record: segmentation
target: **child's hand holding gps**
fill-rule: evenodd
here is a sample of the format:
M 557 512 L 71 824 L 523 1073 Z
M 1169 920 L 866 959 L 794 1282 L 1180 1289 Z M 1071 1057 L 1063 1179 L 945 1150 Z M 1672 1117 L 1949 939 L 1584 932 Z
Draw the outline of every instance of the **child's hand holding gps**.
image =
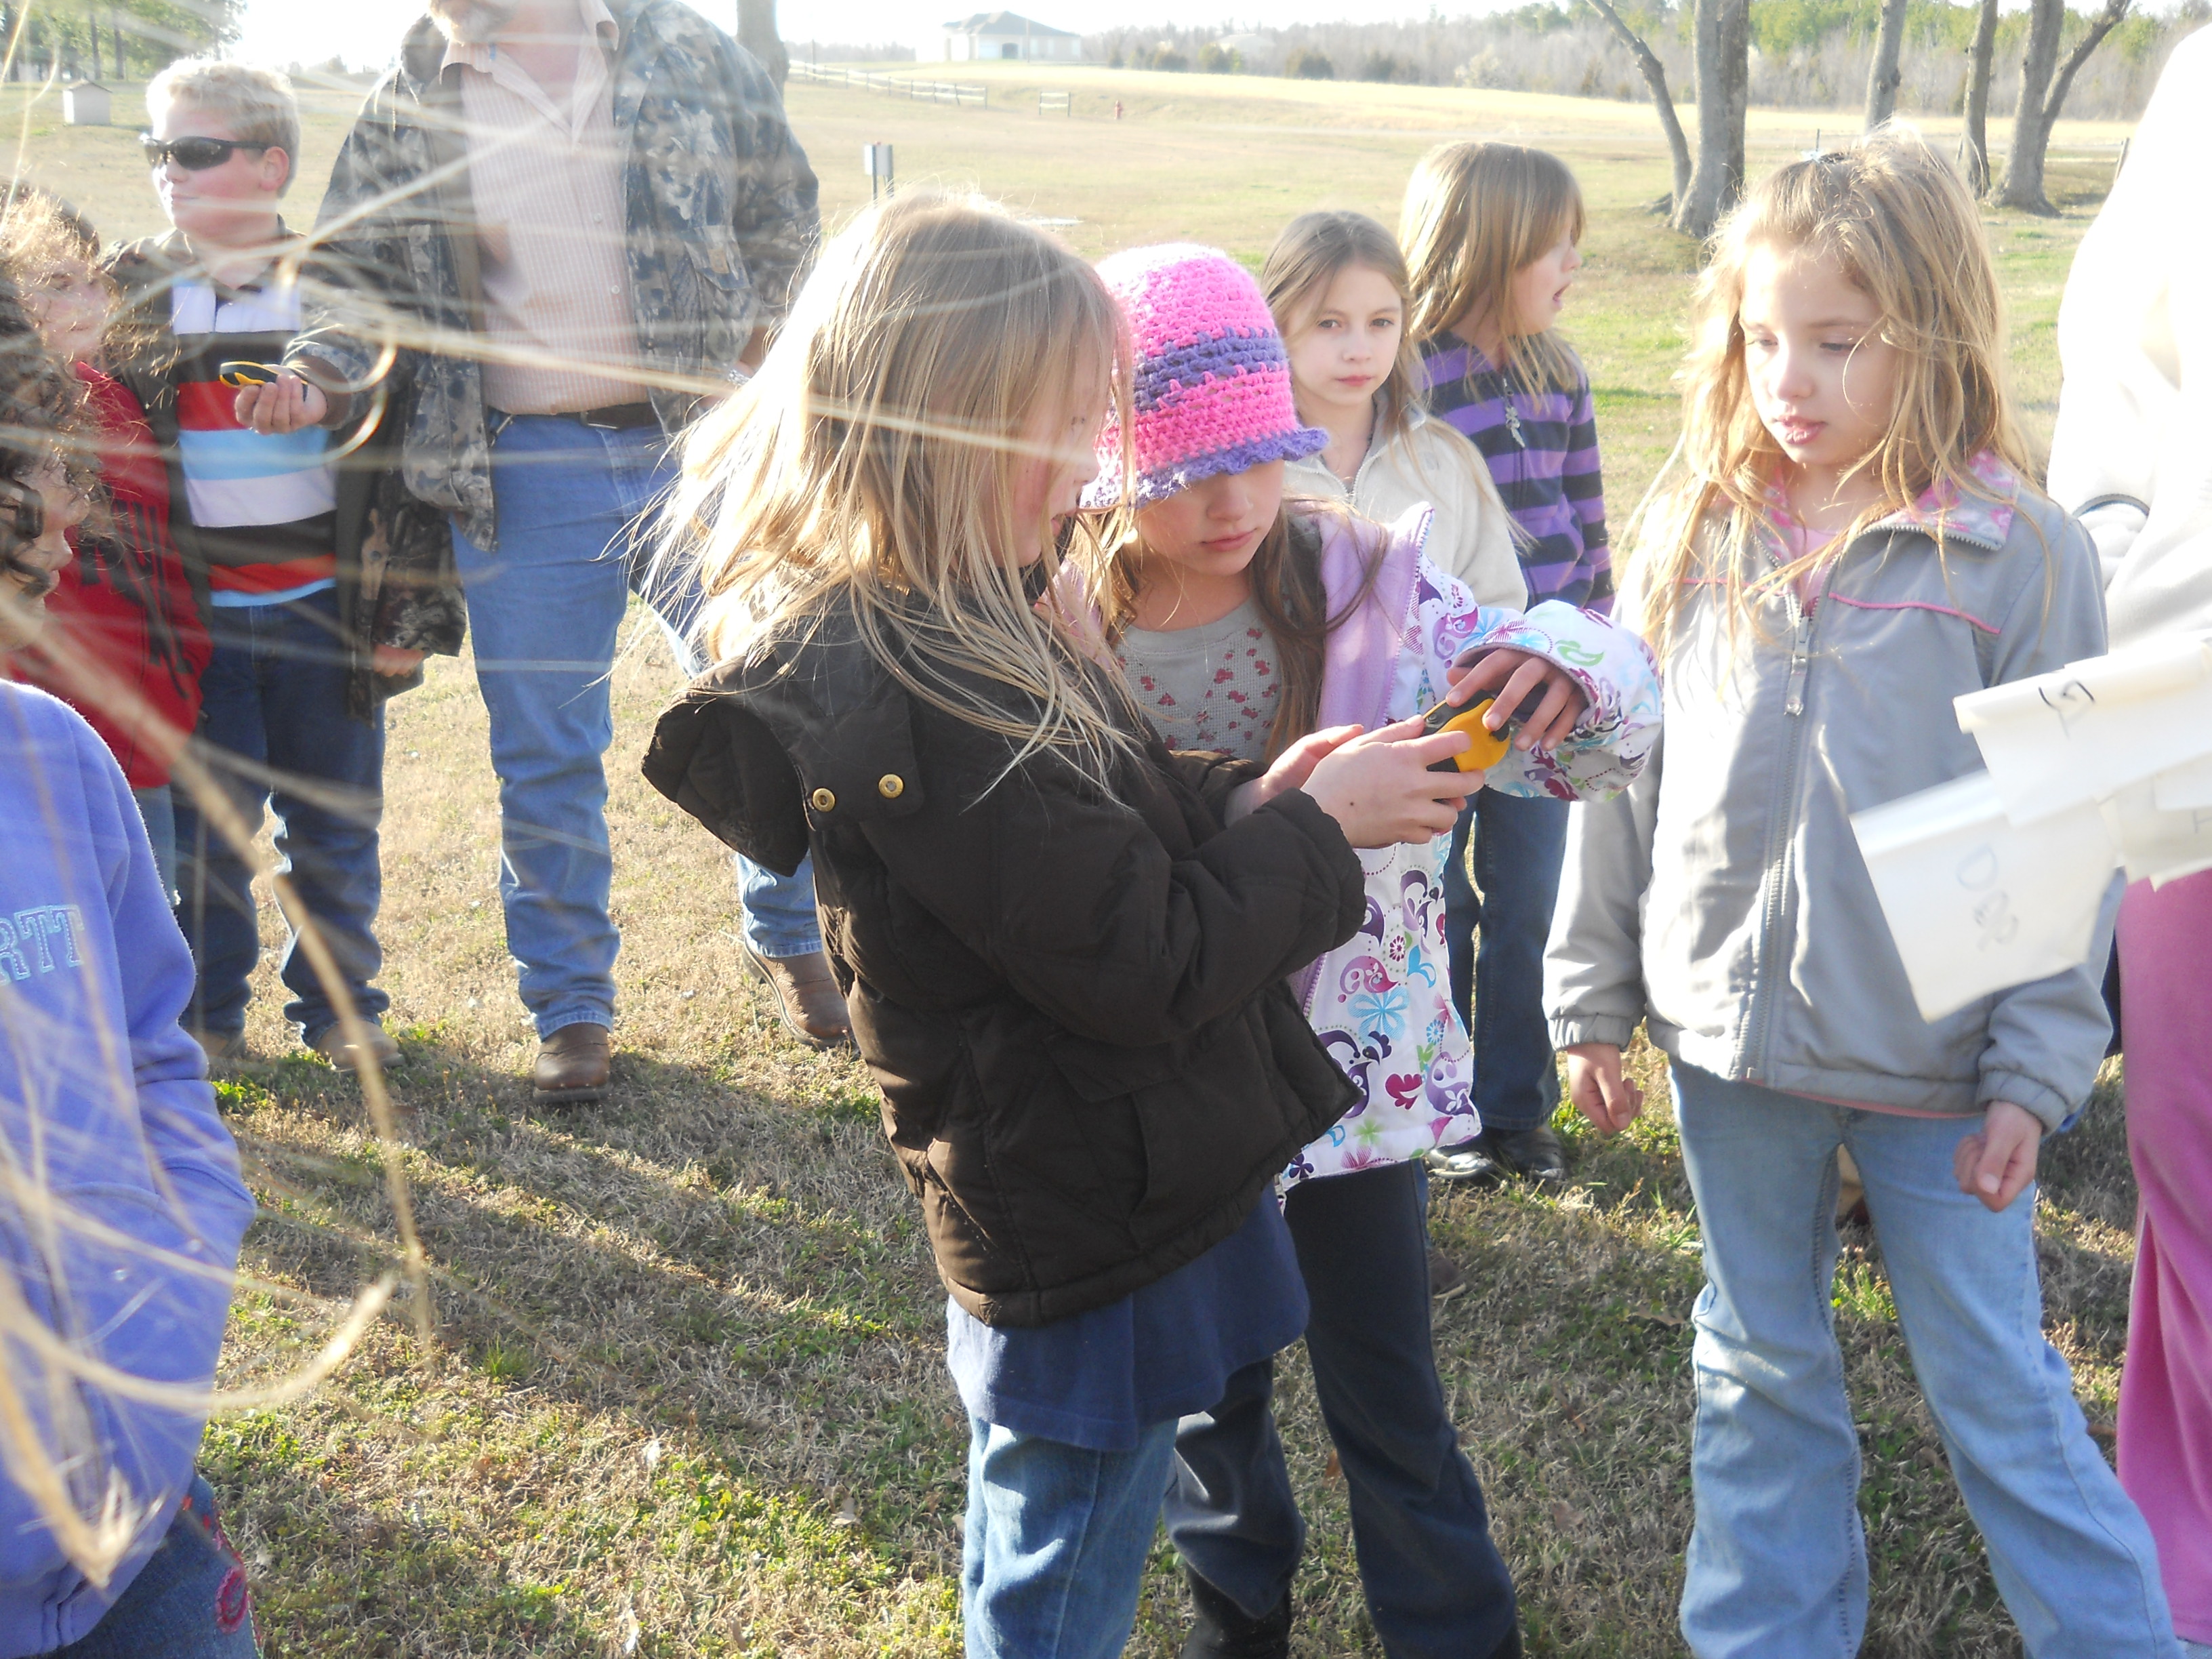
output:
M 1465 732 L 1472 740 L 1469 750 L 1445 764 L 1461 770 L 1488 769 L 1504 757 L 1509 748 L 1550 750 L 1569 736 L 1588 707 L 1588 696 L 1565 670 L 1541 657 L 1510 648 L 1490 652 L 1454 682 L 1445 700 L 1432 707 L 1423 718 L 1425 734 L 1447 730 Z

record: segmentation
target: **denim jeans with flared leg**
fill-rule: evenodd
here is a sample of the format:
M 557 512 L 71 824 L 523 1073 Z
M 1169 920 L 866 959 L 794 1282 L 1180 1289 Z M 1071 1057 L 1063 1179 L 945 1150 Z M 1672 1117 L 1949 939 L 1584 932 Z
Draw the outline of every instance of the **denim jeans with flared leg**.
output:
M 2045 1338 L 2033 1231 L 2034 1188 L 1997 1214 L 1958 1188 L 1953 1154 L 1982 1118 L 1908 1116 L 1839 1106 L 1724 1079 L 1677 1062 L 1672 1074 L 1683 1153 L 1700 1221 L 1707 1282 L 1695 1309 L 1694 1523 L 1680 1613 L 1682 1632 L 1698 1659 L 1845 1659 L 1857 1652 L 1868 1613 L 1869 1574 L 1857 1497 L 1862 1461 L 1832 1321 L 1838 1147 L 1857 1163 L 1915 1374 L 2029 1659 L 2178 1659 L 2150 1531 L 2087 1434 L 2066 1363 Z

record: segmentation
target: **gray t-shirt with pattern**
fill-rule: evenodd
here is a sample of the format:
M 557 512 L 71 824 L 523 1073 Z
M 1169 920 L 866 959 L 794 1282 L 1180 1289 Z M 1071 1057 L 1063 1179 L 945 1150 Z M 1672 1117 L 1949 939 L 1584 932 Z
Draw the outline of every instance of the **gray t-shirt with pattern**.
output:
M 1170 749 L 1206 750 L 1255 761 L 1264 759 L 1279 702 L 1280 679 L 1272 634 L 1249 599 L 1215 623 L 1168 632 L 1129 629 L 1116 653 L 1136 697 Z

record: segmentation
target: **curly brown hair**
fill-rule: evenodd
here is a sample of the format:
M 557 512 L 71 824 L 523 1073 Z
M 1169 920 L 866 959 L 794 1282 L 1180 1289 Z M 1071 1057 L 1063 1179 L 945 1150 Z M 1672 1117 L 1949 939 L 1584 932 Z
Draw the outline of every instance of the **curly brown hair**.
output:
M 50 462 L 60 465 L 70 486 L 97 512 L 101 497 L 96 431 L 83 384 L 45 347 L 40 333 L 21 304 L 19 273 L 62 253 L 97 264 L 98 241 L 88 223 L 66 203 L 38 188 L 15 180 L 0 194 L 0 481 L 14 495 L 37 498 L 37 477 Z

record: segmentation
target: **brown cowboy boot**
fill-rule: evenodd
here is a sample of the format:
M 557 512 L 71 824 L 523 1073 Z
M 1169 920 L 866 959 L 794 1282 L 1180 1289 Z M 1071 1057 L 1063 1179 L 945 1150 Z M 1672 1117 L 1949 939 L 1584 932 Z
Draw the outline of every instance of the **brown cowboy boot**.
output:
M 744 957 L 755 973 L 769 986 L 781 1023 L 799 1042 L 816 1049 L 830 1049 L 849 1041 L 851 1034 L 848 1012 L 825 954 L 818 951 L 803 956 L 779 958 L 764 957 L 744 945 Z
M 538 1105 L 566 1105 L 597 1103 L 604 1097 L 609 1080 L 611 1054 L 611 1033 L 605 1025 L 582 1021 L 560 1028 L 543 1040 L 532 1070 L 533 1100 Z
M 328 1060 L 336 1071 L 357 1073 L 363 1065 L 362 1053 L 340 1023 L 324 1030 L 308 1047 Z M 389 1070 L 402 1059 L 398 1042 L 374 1024 L 367 1025 L 367 1053 L 374 1059 L 380 1072 Z

